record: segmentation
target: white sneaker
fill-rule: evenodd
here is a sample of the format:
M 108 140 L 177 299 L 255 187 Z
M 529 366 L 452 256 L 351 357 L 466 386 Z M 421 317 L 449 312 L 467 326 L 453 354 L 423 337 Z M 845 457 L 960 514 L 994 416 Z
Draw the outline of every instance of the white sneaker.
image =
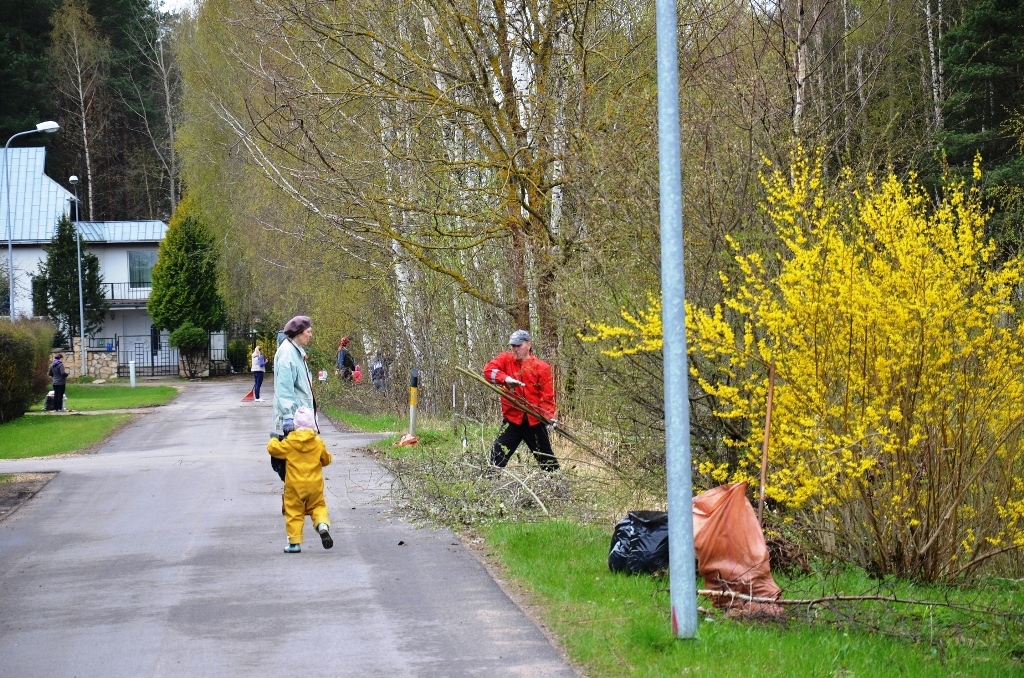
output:
M 263 402 L 262 399 L 256 398 L 258 399 L 254 399 L 254 402 Z

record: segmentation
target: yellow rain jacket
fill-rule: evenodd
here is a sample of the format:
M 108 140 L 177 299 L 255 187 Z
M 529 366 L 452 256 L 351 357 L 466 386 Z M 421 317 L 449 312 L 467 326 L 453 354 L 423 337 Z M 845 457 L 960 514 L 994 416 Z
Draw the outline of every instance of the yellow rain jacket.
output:
M 289 543 L 302 544 L 304 516 L 310 515 L 315 526 L 321 523 L 330 524 L 324 493 L 323 467 L 331 464 L 332 458 L 321 438 L 313 431 L 305 428 L 293 430 L 282 442 L 275 437 L 271 438 L 267 448 L 270 455 L 287 461 L 284 491 L 284 502 L 285 522 Z

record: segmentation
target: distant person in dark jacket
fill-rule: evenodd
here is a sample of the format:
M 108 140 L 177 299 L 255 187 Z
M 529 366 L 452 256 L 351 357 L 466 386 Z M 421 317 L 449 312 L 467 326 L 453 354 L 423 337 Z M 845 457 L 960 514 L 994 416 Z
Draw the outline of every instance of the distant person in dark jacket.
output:
M 370 375 L 373 385 L 376 390 L 384 390 L 385 386 L 385 367 L 384 360 L 378 352 L 370 366 Z
M 339 343 L 337 357 L 337 372 L 339 377 L 344 381 L 352 382 L 355 366 L 354 360 L 348 350 L 350 341 L 348 337 L 343 337 Z
M 66 368 L 63 363 L 63 354 L 57 354 L 53 363 L 49 369 L 49 376 L 53 379 L 54 402 L 54 410 L 60 412 L 64 411 L 64 398 L 68 373 Z

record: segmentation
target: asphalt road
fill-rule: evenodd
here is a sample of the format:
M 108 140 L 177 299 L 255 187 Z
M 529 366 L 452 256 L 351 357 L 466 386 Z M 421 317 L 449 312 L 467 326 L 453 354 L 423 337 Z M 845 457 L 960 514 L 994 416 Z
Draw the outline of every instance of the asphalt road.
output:
M 171 404 L 141 416 L 110 439 L 96 454 L 62 458 L 0 461 L 0 473 L 44 471 L 60 472 L 41 492 L 0 524 L 0 676 L 574 676 L 540 630 L 513 604 L 451 531 L 416 528 L 395 515 L 386 499 L 389 479 L 376 461 L 353 450 L 369 441 L 367 436 L 343 433 L 324 421 L 322 434 L 335 460 L 324 472 L 335 547 L 325 551 L 307 519 L 302 554 L 283 554 L 286 538 L 280 510 L 281 483 L 271 469 L 265 447 L 270 424 L 272 385 L 265 385 L 265 403 L 241 403 L 248 382 L 193 383 Z

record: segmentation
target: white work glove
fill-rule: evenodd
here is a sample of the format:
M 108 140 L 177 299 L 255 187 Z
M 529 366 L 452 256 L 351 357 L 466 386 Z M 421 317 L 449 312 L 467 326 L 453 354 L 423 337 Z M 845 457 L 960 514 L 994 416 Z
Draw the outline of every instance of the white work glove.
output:
M 546 429 L 549 431 L 553 431 L 558 425 L 558 420 L 556 419 L 550 419 Z
M 510 387 L 524 386 L 524 383 L 508 375 L 505 380 L 505 384 Z

